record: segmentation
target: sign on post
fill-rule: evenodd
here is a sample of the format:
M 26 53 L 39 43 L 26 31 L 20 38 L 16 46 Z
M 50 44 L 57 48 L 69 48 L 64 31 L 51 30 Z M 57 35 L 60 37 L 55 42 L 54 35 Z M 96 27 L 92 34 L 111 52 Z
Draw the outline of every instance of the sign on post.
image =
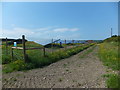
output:
M 17 42 L 14 42 L 14 47 L 17 47 Z

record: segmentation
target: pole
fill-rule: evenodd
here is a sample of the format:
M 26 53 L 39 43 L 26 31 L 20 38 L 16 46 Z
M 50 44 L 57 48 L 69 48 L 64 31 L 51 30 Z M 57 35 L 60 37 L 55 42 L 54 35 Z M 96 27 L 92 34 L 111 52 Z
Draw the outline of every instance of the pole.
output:
M 66 45 L 66 41 L 65 39 L 65 43 Z
M 112 36 L 112 27 L 111 29 L 111 38 Z
M 65 41 L 65 51 L 66 49 L 66 39 Z
M 25 63 L 26 61 L 26 54 L 25 41 L 25 37 L 26 36 L 22 35 L 22 39 L 23 49 L 23 55 L 25 56 L 23 56 Z
M 11 50 L 12 61 L 14 59 L 13 56 L 13 47 Z
M 53 40 L 52 38 L 51 48 L 52 50 L 52 54 L 53 52 Z
M 43 55 L 45 58 L 45 47 L 43 47 Z

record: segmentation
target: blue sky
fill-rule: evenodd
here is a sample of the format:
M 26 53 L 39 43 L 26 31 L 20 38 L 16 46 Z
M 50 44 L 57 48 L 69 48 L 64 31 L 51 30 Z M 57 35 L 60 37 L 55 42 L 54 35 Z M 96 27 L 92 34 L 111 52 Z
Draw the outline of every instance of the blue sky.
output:
M 89 39 L 99 40 L 104 39 L 110 36 L 110 29 L 113 28 L 113 34 L 118 34 L 118 3 L 116 2 L 62 2 L 58 3 L 52 2 L 26 2 L 9 2 L 5 2 L 3 3 L 2 4 L 2 26 L 3 33 L 1 37 L 6 37 L 17 38 L 21 37 L 22 34 L 25 34 L 28 39 L 37 41 L 41 39 L 52 39 L 52 38 L 56 39 L 60 38 L 61 39 L 74 39 L 85 40 Z

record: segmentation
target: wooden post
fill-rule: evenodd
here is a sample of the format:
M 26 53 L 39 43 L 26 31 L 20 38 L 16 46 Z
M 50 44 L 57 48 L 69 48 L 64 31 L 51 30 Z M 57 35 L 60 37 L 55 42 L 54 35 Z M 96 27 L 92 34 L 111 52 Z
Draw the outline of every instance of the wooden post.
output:
M 6 40 L 6 56 L 8 53 L 8 46 L 7 37 Z
M 65 41 L 65 51 L 66 49 L 66 39 Z
M 65 39 L 65 43 L 66 45 L 66 41 Z
M 43 55 L 45 58 L 45 46 L 43 49 Z
M 23 56 L 25 63 L 26 61 L 26 54 L 25 41 L 25 37 L 26 36 L 22 35 L 22 39 L 23 49 Z
M 52 50 L 52 54 L 53 52 L 53 40 L 52 38 L 51 48 Z
M 13 47 L 11 50 L 11 54 L 12 60 L 14 59 L 13 54 Z

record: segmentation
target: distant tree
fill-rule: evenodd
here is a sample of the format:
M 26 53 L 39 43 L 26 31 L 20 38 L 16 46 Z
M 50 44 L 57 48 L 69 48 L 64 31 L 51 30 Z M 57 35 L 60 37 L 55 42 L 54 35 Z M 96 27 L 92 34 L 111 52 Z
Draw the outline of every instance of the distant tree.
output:
M 117 35 L 113 35 L 112 37 L 117 37 Z

